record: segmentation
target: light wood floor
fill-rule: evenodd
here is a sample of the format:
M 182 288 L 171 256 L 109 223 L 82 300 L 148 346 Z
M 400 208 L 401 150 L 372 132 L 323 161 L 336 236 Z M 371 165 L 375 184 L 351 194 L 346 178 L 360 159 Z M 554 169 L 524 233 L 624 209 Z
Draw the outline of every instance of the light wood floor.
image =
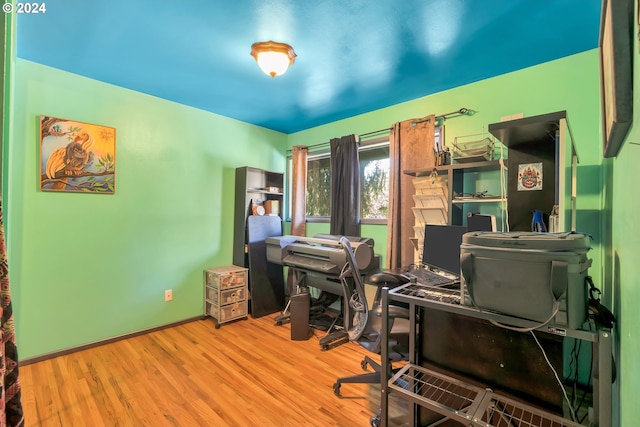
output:
M 362 373 L 360 361 L 367 351 L 354 343 L 348 343 L 327 351 L 321 351 L 318 342 L 321 333 L 307 341 L 291 341 L 289 325 L 275 326 L 271 316 L 237 321 L 215 329 L 213 319 L 200 320 L 20 367 L 23 404 L 27 426 L 97 427 L 102 426 L 213 426 L 217 427 L 268 426 L 288 427 L 317 426 L 370 426 L 370 417 L 379 411 L 380 388 L 376 385 L 343 384 L 341 398 L 334 395 L 332 387 L 337 377 Z M 389 423 L 398 426 L 407 422 L 402 408 L 391 407 Z

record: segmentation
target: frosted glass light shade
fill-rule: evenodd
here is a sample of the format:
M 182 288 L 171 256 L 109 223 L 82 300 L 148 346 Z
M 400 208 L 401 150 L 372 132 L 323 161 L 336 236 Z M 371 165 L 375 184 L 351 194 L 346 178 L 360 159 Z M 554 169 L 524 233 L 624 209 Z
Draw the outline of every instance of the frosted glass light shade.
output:
M 284 74 L 290 65 L 294 63 L 296 55 L 292 47 L 287 44 L 270 41 L 266 42 L 258 42 L 253 44 L 251 54 L 256 60 L 264 73 L 273 77 Z

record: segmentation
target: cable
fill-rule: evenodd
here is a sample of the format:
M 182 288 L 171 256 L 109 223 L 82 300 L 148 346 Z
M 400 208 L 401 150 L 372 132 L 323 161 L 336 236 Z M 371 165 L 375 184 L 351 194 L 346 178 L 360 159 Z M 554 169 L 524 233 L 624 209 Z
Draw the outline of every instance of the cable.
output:
M 591 351 L 590 364 L 590 368 L 588 380 L 586 385 L 586 389 L 585 389 L 580 402 L 578 406 L 577 405 L 577 409 L 578 411 L 583 404 L 588 391 L 585 390 L 589 389 L 593 375 L 593 367 L 594 355 L 593 351 Z M 583 422 L 589 414 L 589 411 L 586 411 L 582 418 L 578 421 L 581 425 Z M 592 323 L 588 322 L 589 326 L 589 330 L 592 331 Z
M 534 331 L 530 331 L 530 332 L 541 351 L 544 358 L 549 366 L 553 372 L 556 379 L 560 387 L 569 407 L 571 413 L 572 421 L 576 422 L 577 418 L 572 405 L 570 402 L 563 384 L 557 372 L 549 360 L 546 353 L 544 349 L 533 332 Z
M 572 396 L 571 400 L 574 404 L 577 412 L 582 404 L 575 405 L 575 401 L 577 398 L 577 385 L 579 382 L 579 356 L 581 351 L 582 345 L 583 340 L 574 339 L 574 344 L 571 352 L 571 356 L 570 369 L 573 369 Z M 584 393 L 583 396 L 584 399 Z
M 488 319 L 489 322 L 495 326 L 503 328 L 512 331 L 525 333 L 530 332 L 546 325 L 552 320 L 554 319 L 559 310 L 559 301 L 555 299 L 554 303 L 552 313 L 548 319 L 541 323 L 531 327 L 525 327 L 521 328 L 504 324 L 491 319 Z M 473 298 L 471 298 L 471 302 L 476 308 L 482 312 L 483 310 L 475 304 Z

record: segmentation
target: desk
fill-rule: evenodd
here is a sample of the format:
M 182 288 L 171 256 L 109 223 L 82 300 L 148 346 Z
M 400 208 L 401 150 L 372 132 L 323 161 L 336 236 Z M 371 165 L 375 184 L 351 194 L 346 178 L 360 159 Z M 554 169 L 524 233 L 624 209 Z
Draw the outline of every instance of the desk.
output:
M 378 271 L 379 265 L 379 256 L 374 256 L 364 270 L 358 270 L 355 258 L 343 267 L 340 274 L 329 274 L 293 266 L 288 266 L 292 272 L 297 290 L 296 295 L 291 296 L 290 314 L 283 314 L 275 318 L 276 325 L 282 324 L 283 320 L 289 316 L 291 323 L 292 339 L 304 340 L 309 338 L 310 309 L 308 303 L 308 288 L 313 287 L 325 292 L 341 297 L 342 324 L 340 330 L 331 332 L 341 316 L 336 316 L 329 327 L 326 335 L 322 337 L 319 341 L 322 350 L 327 350 L 349 341 L 351 335 L 360 327 L 364 326 L 357 312 L 353 316 L 350 311 L 353 297 L 357 295 L 359 301 L 366 301 L 364 286 L 365 276 L 373 271 Z M 303 304 L 294 303 L 299 295 Z M 330 299 L 329 303 L 336 301 Z
M 426 309 L 455 314 L 475 319 L 490 320 L 522 328 L 537 327 L 537 323 L 496 313 L 492 313 L 461 305 L 459 290 L 434 288 L 413 283 L 409 283 L 389 291 L 388 287 L 382 289 L 382 325 L 388 324 L 388 305 L 391 300 L 409 304 L 411 322 L 409 342 L 410 349 L 409 363 L 391 377 L 389 370 L 381 370 L 381 400 L 380 425 L 386 427 L 388 422 L 388 395 L 392 393 L 410 402 L 409 414 L 412 426 L 419 426 L 418 407 L 424 407 L 448 418 L 469 426 L 515 425 L 508 423 L 502 424 L 506 416 L 512 417 L 517 413 L 535 419 L 535 423 L 524 425 L 545 425 L 574 426 L 578 424 L 504 395 L 457 379 L 445 372 L 437 372 L 420 365 L 418 317 L 420 310 Z M 594 358 L 597 362 L 597 375 L 593 376 L 594 424 L 601 427 L 611 427 L 611 361 L 612 339 L 610 330 L 599 330 L 594 331 L 563 329 L 546 326 L 537 329 L 542 332 L 548 332 L 592 343 Z M 382 360 L 388 360 L 387 348 L 388 330 L 382 328 Z M 500 412 L 507 409 L 510 413 Z

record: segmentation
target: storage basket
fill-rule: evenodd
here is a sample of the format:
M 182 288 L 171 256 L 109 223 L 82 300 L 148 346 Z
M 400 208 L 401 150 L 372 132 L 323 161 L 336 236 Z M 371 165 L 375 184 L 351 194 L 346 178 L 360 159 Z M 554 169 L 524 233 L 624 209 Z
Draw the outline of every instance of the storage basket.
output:
M 246 287 L 240 287 L 222 290 L 220 292 L 220 300 L 218 297 L 218 291 L 214 288 L 207 286 L 207 300 L 214 303 L 214 304 L 223 305 L 232 303 L 242 301 L 246 299 Z
M 205 279 L 205 284 L 214 288 L 223 289 L 232 288 L 246 285 L 248 281 L 248 270 L 245 268 L 234 266 L 230 266 L 226 267 L 221 267 L 209 268 L 204 271 Z
M 216 319 L 218 323 L 222 323 L 238 318 L 247 316 L 247 301 L 242 301 L 244 302 L 231 304 L 229 305 L 219 306 L 213 303 L 207 302 L 207 313 L 212 317 Z
M 486 137 L 486 138 L 463 141 L 462 137 L 454 139 L 453 150 L 453 157 L 455 161 L 461 163 L 478 161 L 491 160 L 493 159 L 494 151 L 494 143 L 491 138 Z

